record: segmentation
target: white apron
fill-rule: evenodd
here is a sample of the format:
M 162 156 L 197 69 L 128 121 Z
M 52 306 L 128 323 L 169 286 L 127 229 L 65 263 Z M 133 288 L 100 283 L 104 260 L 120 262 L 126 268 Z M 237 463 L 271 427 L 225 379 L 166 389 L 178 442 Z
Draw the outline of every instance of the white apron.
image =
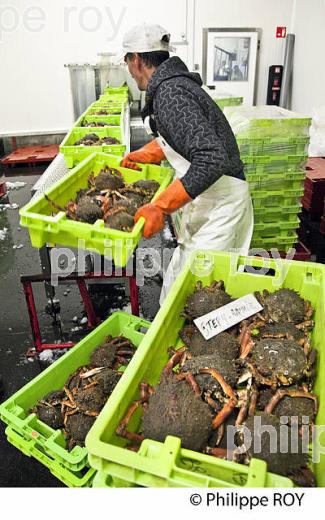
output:
M 177 212 L 179 217 L 178 246 L 174 252 L 163 279 L 163 285 L 160 297 L 160 305 L 161 305 L 176 278 L 183 269 L 191 253 L 195 250 L 206 250 L 235 251 L 243 255 L 248 254 L 253 231 L 253 210 L 248 182 L 224 175 L 200 195 Z M 175 177 L 181 179 L 192 164 L 171 148 L 164 138 L 158 134 L 157 141 L 161 147 L 167 159 L 175 171 Z M 149 117 L 145 124 L 148 133 L 152 134 L 149 123 Z

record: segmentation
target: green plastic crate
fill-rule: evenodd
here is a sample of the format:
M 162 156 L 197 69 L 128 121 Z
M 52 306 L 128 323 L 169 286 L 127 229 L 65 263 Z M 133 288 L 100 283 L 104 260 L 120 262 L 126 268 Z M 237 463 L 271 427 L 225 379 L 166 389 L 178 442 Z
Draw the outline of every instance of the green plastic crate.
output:
M 244 164 L 244 169 L 245 175 L 267 174 L 278 173 L 280 176 L 284 173 L 294 172 L 303 169 L 306 163 L 307 157 L 306 155 L 292 155 L 290 156 L 241 156 L 241 159 Z
M 86 117 L 83 113 L 77 120 L 74 125 L 74 127 L 85 127 L 88 125 L 85 123 L 101 122 L 105 123 L 108 126 L 121 126 L 121 115 L 110 115 L 106 116 L 86 115 Z
M 8 441 L 23 453 L 29 457 L 33 457 L 50 470 L 53 475 L 67 486 L 72 488 L 81 487 L 92 487 L 95 474 L 96 476 L 96 471 L 88 465 L 78 471 L 71 471 L 51 457 L 47 453 L 43 452 L 39 446 L 35 445 L 32 440 L 26 440 L 23 435 L 14 430 L 12 427 L 8 426 L 5 431 Z
M 237 142 L 241 156 L 258 155 L 265 155 L 269 156 L 274 155 L 278 156 L 281 155 L 305 155 L 308 153 L 309 137 L 266 137 L 262 138 L 257 138 L 245 139 L 237 138 Z
M 252 193 L 252 201 L 254 209 L 256 208 L 260 209 L 265 208 L 283 208 L 295 205 L 300 203 L 300 199 L 304 192 L 304 187 L 298 189 L 276 190 L 257 190 Z
M 254 208 L 254 222 L 257 223 L 263 222 L 266 223 L 276 223 L 284 221 L 287 222 L 296 222 L 297 215 L 301 212 L 301 204 L 296 204 L 296 205 L 285 207 L 258 208 Z
M 97 102 L 104 102 L 104 103 L 108 101 L 109 102 L 127 102 L 128 100 L 128 93 L 121 93 L 117 94 L 117 93 L 112 94 L 108 94 L 104 93 L 105 94 L 100 95 L 99 100 L 98 98 Z
M 73 127 L 63 140 L 60 146 L 60 151 L 64 156 L 67 167 L 72 168 L 79 163 L 94 153 L 99 152 L 121 156 L 123 155 L 126 149 L 122 126 L 117 127 L 109 127 L 91 128 L 91 132 L 88 127 L 80 128 Z M 109 144 L 94 146 L 87 146 L 81 145 L 75 146 L 75 142 L 89 133 L 97 134 L 100 137 L 113 137 L 119 140 L 121 144 L 109 145 Z
M 237 106 L 242 104 L 243 102 L 243 97 L 221 97 L 219 98 L 213 98 L 215 102 L 219 107 L 223 111 L 225 107 L 232 106 Z
M 16 432 L 25 442 L 20 441 L 25 453 L 35 457 L 39 454 L 39 460 L 52 470 L 53 468 L 58 472 L 58 466 L 62 467 L 64 471 L 84 473 L 88 466 L 87 451 L 85 447 L 76 446 L 69 452 L 66 448 L 65 438 L 61 430 L 54 430 L 38 419 L 36 415 L 28 412 L 36 403 L 40 399 L 50 392 L 62 388 L 69 375 L 82 365 L 89 363 L 90 355 L 96 347 L 103 343 L 107 335 L 117 336 L 121 334 L 127 336 L 138 348 L 145 335 L 145 331 L 150 327 L 150 323 L 142 319 L 123 312 L 116 312 L 96 328 L 65 354 L 35 378 L 0 405 L 0 417 L 10 428 L 10 438 L 13 438 L 12 431 Z M 124 374 L 118 383 L 117 387 L 123 379 Z M 18 436 L 14 437 L 18 444 Z
M 236 137 L 242 139 L 257 139 L 274 137 L 275 138 L 287 138 L 308 137 L 311 118 L 277 106 L 263 105 L 258 106 L 225 107 L 224 111 Z
M 253 236 L 254 238 L 263 239 L 263 238 L 268 239 L 269 237 L 273 237 L 277 238 L 282 236 L 288 232 L 292 233 L 291 232 L 299 227 L 300 223 L 298 216 L 296 216 L 296 219 L 292 221 L 279 221 L 275 223 L 270 223 L 258 222 L 260 223 L 255 222 L 254 225 Z
M 250 251 L 257 248 L 269 251 L 271 249 L 275 248 L 281 251 L 288 252 L 297 242 L 297 235 L 296 231 L 282 231 L 282 233 L 276 236 L 271 237 L 267 236 L 253 235 L 250 247 Z
M 246 173 L 246 180 L 248 181 L 251 193 L 261 189 L 264 190 L 282 190 L 286 191 L 289 189 L 295 190 L 303 187 L 306 174 L 305 170 L 293 172 L 285 172 L 280 175 L 278 173 L 256 174 L 252 174 Z
M 89 108 L 102 108 L 107 107 L 113 109 L 117 109 L 121 111 L 122 112 L 125 108 L 127 101 L 123 99 L 100 99 L 91 104 Z
M 119 392 L 113 395 L 109 406 L 105 406 L 100 417 L 90 431 L 86 439 L 90 464 L 98 471 L 104 472 L 112 477 L 124 480 L 140 486 L 175 487 L 231 487 L 238 486 L 281 487 L 293 485 L 290 480 L 267 472 L 266 464 L 262 461 L 252 460 L 249 467 L 180 448 L 180 439 L 168 436 L 163 444 L 147 439 L 142 442 L 140 451 L 136 453 L 125 448 L 126 441 L 115 434 L 116 429 L 131 403 L 139 397 L 138 385 L 142 380 L 154 385 L 158 382 L 163 367 L 169 358 L 168 351 L 170 346 L 178 347 L 182 344 L 178 338 L 178 332 L 185 322 L 180 314 L 184 307 L 187 296 L 194 290 L 196 281 L 201 280 L 205 286 L 215 280 L 224 279 L 227 292 L 233 297 L 239 297 L 257 290 L 267 289 L 271 291 L 284 287 L 295 289 L 305 298 L 309 299 L 316 310 L 314 318 L 313 346 L 321 353 L 314 390 L 321 395 L 323 391 L 325 378 L 325 357 L 323 353 L 325 346 L 325 269 L 323 265 L 307 262 L 292 262 L 251 257 L 243 257 L 236 254 L 208 251 L 197 253 L 197 261 L 194 268 L 188 265 L 177 279 L 154 320 L 139 350 L 132 366 L 119 388 Z M 321 455 L 321 462 L 314 467 L 319 486 L 325 486 L 325 456 Z M 257 267 L 268 267 L 275 272 L 271 275 L 265 275 L 243 272 L 243 265 L 251 265 Z M 129 424 L 128 430 L 138 431 L 142 414 L 139 407 Z M 321 400 L 316 424 L 324 424 L 325 416 L 325 401 Z
M 103 95 L 108 95 L 106 94 L 115 95 L 128 94 L 129 89 L 127 85 L 123 85 L 125 86 L 117 87 L 105 87 L 103 93 Z
M 104 114 L 104 116 L 114 116 L 119 115 L 122 117 L 124 112 L 124 108 L 119 106 L 104 106 L 106 107 L 100 106 L 95 106 L 91 105 L 85 112 L 84 115 L 87 116 L 94 116 L 103 117 L 103 115 L 97 115 L 98 111 L 102 110 L 106 110 L 108 114 Z
M 33 246 L 39 248 L 43 246 L 48 242 L 72 247 L 80 247 L 93 250 L 107 258 L 112 257 L 116 266 L 125 267 L 142 235 L 142 231 L 144 224 L 144 218 L 139 219 L 131 232 L 125 232 L 105 227 L 104 221 L 100 219 L 93 225 L 68 219 L 63 211 L 52 216 L 53 209 L 42 193 L 37 199 L 30 202 L 20 210 L 21 225 L 29 228 L 30 238 Z M 92 155 L 77 166 L 68 174 L 45 192 L 56 203 L 63 207 L 76 196 L 77 190 L 87 187 L 88 176 L 92 172 L 96 175 L 101 169 L 107 165 L 115 168 L 119 168 L 126 182 L 131 183 L 140 179 L 151 179 L 159 182 L 160 187 L 155 196 L 156 197 L 168 186 L 172 179 L 173 172 L 168 168 L 147 164 L 141 166 L 142 172 L 119 167 L 122 157 L 111 156 L 101 153 Z

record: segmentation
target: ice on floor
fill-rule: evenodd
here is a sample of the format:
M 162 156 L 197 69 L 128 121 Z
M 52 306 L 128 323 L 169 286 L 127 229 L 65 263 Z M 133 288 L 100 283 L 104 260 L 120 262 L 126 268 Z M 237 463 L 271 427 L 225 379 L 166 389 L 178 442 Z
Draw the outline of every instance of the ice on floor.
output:
M 9 204 L 0 204 L 0 212 L 5 210 L 8 209 L 12 210 L 19 209 L 19 205 L 16 203 L 11 203 L 13 204 L 7 203 Z
M 0 229 L 0 241 L 3 241 L 6 237 L 8 230 L 9 229 L 5 227 L 2 229 Z
M 50 349 L 45 349 L 47 350 L 43 350 L 39 355 L 39 357 L 40 361 L 45 362 L 49 362 L 53 360 L 53 351 Z
M 25 184 L 27 183 L 20 181 L 12 182 L 8 181 L 6 183 L 6 188 L 9 190 L 16 190 L 21 188 L 27 185 Z

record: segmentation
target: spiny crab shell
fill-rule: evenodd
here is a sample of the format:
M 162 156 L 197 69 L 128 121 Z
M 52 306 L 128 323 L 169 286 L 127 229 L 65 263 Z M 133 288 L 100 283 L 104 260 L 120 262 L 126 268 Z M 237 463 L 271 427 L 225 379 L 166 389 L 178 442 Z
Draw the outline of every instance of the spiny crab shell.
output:
M 93 177 L 90 176 L 90 184 L 94 186 L 97 189 L 101 191 L 112 190 L 117 190 L 122 189 L 125 185 L 122 177 L 120 172 L 113 168 L 106 167 L 99 172 L 97 176 Z
M 271 386 L 282 385 L 289 385 L 301 381 L 308 373 L 309 365 L 307 356 L 305 354 L 303 346 L 293 340 L 269 338 L 264 338 L 255 342 L 251 349 L 249 356 L 246 360 L 246 364 L 252 372 L 257 381 Z
M 195 286 L 195 290 L 187 297 L 185 306 L 182 315 L 191 321 L 199 317 L 225 305 L 233 301 L 229 294 L 225 292 L 224 283 L 221 279 L 220 281 L 214 281 L 208 286 L 203 287 L 202 282 L 198 281 Z
M 314 311 L 309 301 L 304 300 L 296 291 L 286 288 L 282 288 L 274 292 L 270 293 L 266 290 L 263 291 L 263 296 L 257 292 L 254 294 L 264 307 L 264 310 L 262 316 L 264 315 L 267 321 L 278 323 L 281 322 L 288 322 L 296 324 L 302 323 L 306 320 L 310 319 Z
M 105 225 L 112 229 L 116 229 L 121 231 L 130 232 L 134 225 L 134 219 L 132 215 L 131 215 L 121 206 L 118 211 L 112 211 L 112 214 L 107 215 L 105 219 Z
M 198 396 L 193 391 L 187 383 L 182 381 L 177 381 L 170 377 L 163 377 L 150 397 L 148 405 L 144 412 L 142 423 L 142 431 L 145 437 L 158 441 L 164 442 L 167 435 L 172 435 L 181 438 L 183 448 L 200 451 L 207 445 L 211 430 L 212 415 L 208 405 Z
M 93 224 L 99 219 L 103 218 L 103 212 L 95 200 L 89 197 L 82 197 L 80 201 L 77 205 L 75 209 L 75 215 L 77 218 L 79 220 L 86 223 Z
M 222 332 L 208 340 L 206 340 L 198 329 L 193 325 L 186 325 L 178 334 L 188 348 L 190 353 L 192 356 L 217 354 L 221 357 L 225 357 L 228 359 L 234 360 L 238 357 L 239 347 L 238 341 L 230 334 L 226 332 Z

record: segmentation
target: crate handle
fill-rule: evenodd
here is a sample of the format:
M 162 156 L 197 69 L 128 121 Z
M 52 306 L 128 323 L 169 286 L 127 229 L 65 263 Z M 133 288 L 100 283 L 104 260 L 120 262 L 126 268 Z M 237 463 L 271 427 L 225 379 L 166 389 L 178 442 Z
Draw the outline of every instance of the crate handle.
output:
M 249 465 L 246 484 L 245 487 L 253 488 L 260 487 L 265 487 L 267 475 L 267 465 L 265 461 L 258 459 L 252 458 Z
M 278 277 L 280 271 L 282 272 L 284 268 L 283 260 L 279 259 L 260 257 L 251 257 L 239 256 L 237 259 L 236 271 L 244 274 L 244 267 L 252 268 L 248 272 L 252 275 L 259 275 L 257 276 L 266 275 L 272 277 Z M 258 268 L 265 270 L 263 273 L 259 270 L 255 270 Z
M 201 463 L 202 453 L 196 456 L 195 452 L 181 448 L 181 441 L 179 438 L 171 436 L 167 436 L 164 443 L 162 453 L 164 460 L 170 459 L 171 467 L 175 464 L 179 471 L 180 469 L 177 463 L 179 458 L 186 454 L 186 460 L 192 465 L 191 469 L 184 470 L 191 473 L 198 473 L 203 479 L 207 478 L 206 474 L 201 472 Z M 267 476 L 267 465 L 265 461 L 252 458 L 248 467 L 242 464 L 241 473 L 243 479 L 247 475 L 245 487 L 265 487 Z M 212 458 L 214 463 L 217 465 L 218 463 L 223 465 L 228 462 L 218 459 Z

